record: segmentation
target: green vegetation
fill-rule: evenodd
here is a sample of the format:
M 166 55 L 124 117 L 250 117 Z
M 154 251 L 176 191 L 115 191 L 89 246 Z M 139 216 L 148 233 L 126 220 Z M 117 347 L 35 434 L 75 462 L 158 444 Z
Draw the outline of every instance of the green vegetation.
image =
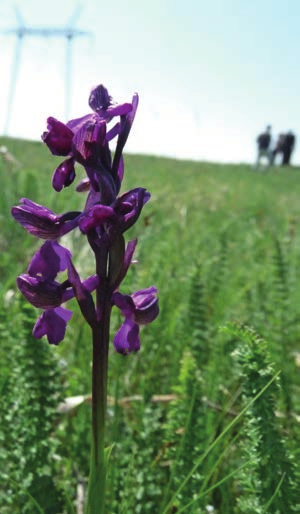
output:
M 251 166 L 192 162 L 127 154 L 124 190 L 140 185 L 153 194 L 136 225 L 126 234 L 128 240 L 138 236 L 137 263 L 131 267 L 122 287 L 124 293 L 153 285 L 159 288 L 160 317 L 141 331 L 141 352 L 124 357 L 111 350 L 109 373 L 109 402 L 106 446 L 113 446 L 110 457 L 107 498 L 107 514 L 167 514 L 176 513 L 205 514 L 209 505 L 216 514 L 288 514 L 300 511 L 299 449 L 300 435 L 300 168 L 273 168 L 266 174 L 254 172 Z M 26 270 L 34 251 L 40 244 L 10 217 L 10 207 L 17 204 L 20 197 L 27 197 L 57 212 L 82 208 L 84 195 L 75 192 L 72 186 L 58 194 L 51 191 L 50 182 L 56 160 L 41 143 L 1 138 L 0 145 L 5 145 L 18 162 L 9 162 L 0 156 L 0 176 L 3 190 L 0 207 L 0 285 L 1 289 L 0 344 L 0 512 L 4 514 L 38 513 L 51 514 L 80 513 L 81 498 L 85 491 L 88 474 L 90 441 L 91 340 L 74 300 L 70 307 L 75 311 L 65 339 L 58 347 L 50 347 L 45 340 L 36 341 L 30 335 L 38 313 L 21 299 L 15 285 L 15 277 Z M 93 259 L 82 235 L 76 231 L 63 240 L 73 253 L 76 266 L 85 279 L 92 271 Z M 119 314 L 113 311 L 111 334 L 120 326 Z M 68 400 L 62 409 L 62 397 Z

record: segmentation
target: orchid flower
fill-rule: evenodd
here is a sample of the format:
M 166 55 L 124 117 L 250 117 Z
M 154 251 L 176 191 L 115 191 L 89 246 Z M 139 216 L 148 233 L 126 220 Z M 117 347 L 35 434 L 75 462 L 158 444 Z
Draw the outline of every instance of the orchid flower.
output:
M 19 205 L 12 207 L 12 216 L 32 235 L 45 241 L 32 259 L 27 271 L 17 278 L 17 286 L 26 299 L 42 312 L 33 329 L 33 337 L 40 338 L 46 336 L 50 344 L 57 345 L 64 339 L 68 323 L 73 313 L 62 305 L 75 297 L 85 320 L 91 328 L 93 351 L 92 386 L 92 410 L 93 414 L 91 470 L 86 514 L 104 514 L 104 494 L 93 494 L 99 490 L 104 491 L 105 477 L 104 432 L 107 400 L 107 374 L 111 308 L 119 308 L 125 318 L 113 341 L 116 352 L 127 355 L 140 349 L 140 325 L 147 324 L 155 320 L 159 312 L 157 290 L 154 285 L 131 294 L 124 294 L 119 290 L 131 264 L 137 240 L 125 242 L 124 233 L 136 223 L 144 206 L 150 200 L 150 194 L 145 188 L 137 187 L 120 194 L 124 171 L 123 150 L 134 120 L 138 104 L 138 95 L 134 94 L 131 102 L 116 104 L 102 84 L 92 90 L 89 99 L 90 113 L 69 121 L 65 124 L 53 117 L 47 119 L 47 129 L 42 135 L 42 139 L 52 154 L 66 158 L 55 169 L 52 176 L 52 186 L 56 192 L 62 192 L 65 187 L 70 187 L 76 179 L 76 166 L 82 165 L 87 176 L 76 186 L 75 191 L 88 194 L 82 211 L 72 210 L 59 214 L 27 198 L 21 198 Z M 72 261 L 71 252 L 57 241 L 73 230 L 79 230 L 85 236 L 95 260 L 95 274 L 82 280 Z M 112 156 L 109 144 L 114 140 L 115 150 Z M 58 279 L 62 272 L 65 276 L 60 283 Z

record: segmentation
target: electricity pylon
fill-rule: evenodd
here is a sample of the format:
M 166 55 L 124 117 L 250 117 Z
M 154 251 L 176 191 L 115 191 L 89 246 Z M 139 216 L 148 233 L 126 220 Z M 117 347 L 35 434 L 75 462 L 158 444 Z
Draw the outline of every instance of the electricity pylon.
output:
M 1 31 L 3 34 L 8 35 L 12 34 L 16 35 L 16 44 L 12 67 L 7 105 L 4 133 L 7 135 L 9 130 L 12 108 L 15 95 L 20 65 L 22 44 L 25 36 L 50 37 L 62 37 L 66 38 L 65 77 L 65 115 L 67 120 L 70 112 L 71 94 L 71 78 L 72 56 L 72 43 L 75 37 L 82 36 L 87 36 L 92 33 L 74 28 L 75 22 L 78 18 L 82 7 L 78 6 L 65 27 L 33 27 L 26 24 L 18 8 L 14 8 L 17 20 L 18 27 Z

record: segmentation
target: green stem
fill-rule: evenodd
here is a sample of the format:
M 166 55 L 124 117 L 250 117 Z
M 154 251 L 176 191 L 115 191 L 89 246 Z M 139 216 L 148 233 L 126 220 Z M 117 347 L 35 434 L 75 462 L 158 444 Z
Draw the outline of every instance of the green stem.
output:
M 93 347 L 92 384 L 92 435 L 90 472 L 87 501 L 86 510 L 86 514 L 104 514 L 105 510 L 105 489 L 106 473 L 105 450 L 105 422 L 107 406 L 107 381 L 108 359 L 109 334 L 111 305 L 111 294 L 109 288 L 107 276 L 107 270 L 108 252 L 103 249 L 96 253 L 96 269 L 100 280 L 100 284 L 97 290 L 97 321 L 92 325 Z

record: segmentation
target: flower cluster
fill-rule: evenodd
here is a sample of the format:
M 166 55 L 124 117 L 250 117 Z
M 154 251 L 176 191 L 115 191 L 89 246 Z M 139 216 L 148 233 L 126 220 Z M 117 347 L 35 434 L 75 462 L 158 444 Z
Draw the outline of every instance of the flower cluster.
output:
M 140 348 L 139 325 L 153 321 L 158 315 L 157 289 L 153 286 L 137 292 L 130 296 L 119 293 L 119 287 L 131 263 L 137 240 L 131 241 L 125 246 L 123 234 L 135 223 L 150 195 L 144 188 L 138 187 L 119 195 L 124 172 L 124 165 L 122 153 L 134 119 L 138 103 L 138 94 L 134 95 L 130 103 L 118 104 L 114 102 L 103 85 L 99 85 L 90 93 L 89 104 L 93 112 L 64 124 L 52 117 L 48 118 L 47 131 L 43 133 L 42 139 L 53 155 L 66 157 L 53 173 L 52 186 L 58 192 L 72 184 L 76 177 L 75 165 L 80 164 L 85 168 L 86 178 L 77 185 L 76 191 L 88 193 L 83 211 L 71 211 L 58 215 L 47 208 L 25 198 L 21 199 L 19 205 L 12 208 L 12 216 L 31 234 L 46 241 L 34 256 L 26 273 L 19 276 L 17 280 L 18 288 L 30 303 L 44 310 L 33 330 L 33 335 L 38 338 L 46 335 L 50 344 L 57 344 L 64 339 L 67 323 L 73 314 L 61 305 L 75 296 L 86 320 L 92 327 L 101 320 L 101 289 L 105 288 L 111 304 L 120 309 L 125 319 L 114 340 L 114 347 L 119 353 L 127 354 Z M 96 274 L 82 281 L 72 262 L 71 252 L 58 243 L 58 239 L 76 228 L 85 235 L 95 255 L 96 263 Z M 113 157 L 108 145 L 113 139 L 116 143 Z M 61 283 L 57 281 L 57 275 L 65 271 L 65 280 Z M 92 294 L 94 290 L 98 300 L 95 306 Z

